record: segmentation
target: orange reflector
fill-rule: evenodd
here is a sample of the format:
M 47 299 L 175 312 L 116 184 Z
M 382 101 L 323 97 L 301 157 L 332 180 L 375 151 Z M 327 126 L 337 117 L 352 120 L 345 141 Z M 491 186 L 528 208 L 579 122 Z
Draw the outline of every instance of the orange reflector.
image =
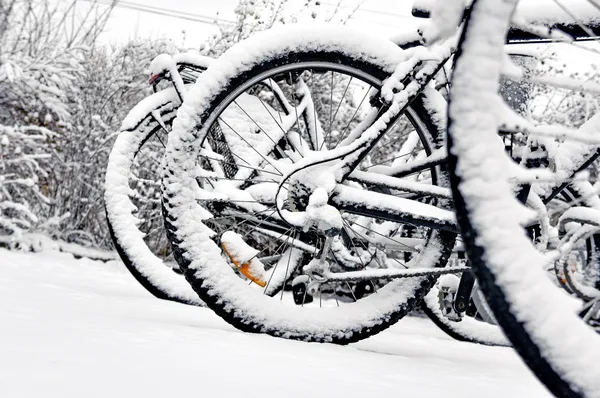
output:
M 222 246 L 224 251 L 228 256 L 233 263 L 243 275 L 253 282 L 260 286 L 264 288 L 266 285 L 266 281 L 262 280 L 260 277 L 253 274 L 251 269 L 251 265 L 252 259 L 248 262 L 244 263 L 240 265 L 240 260 L 234 256 L 231 255 L 226 246 L 222 241 Z

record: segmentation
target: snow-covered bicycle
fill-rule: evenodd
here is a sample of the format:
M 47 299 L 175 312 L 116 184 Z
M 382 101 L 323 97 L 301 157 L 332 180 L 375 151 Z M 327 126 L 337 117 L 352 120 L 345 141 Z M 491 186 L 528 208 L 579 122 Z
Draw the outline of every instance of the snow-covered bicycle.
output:
M 155 87 L 163 81 L 169 81 L 169 89 L 156 93 L 143 101 L 131 111 L 125 122 L 112 152 L 108 167 L 106 187 L 107 218 L 114 243 L 122 259 L 135 278 L 150 292 L 157 297 L 200 306 L 200 301 L 183 278 L 173 274 L 170 270 L 177 267 L 170 258 L 168 248 L 162 238 L 156 245 L 157 236 L 163 238 L 164 232 L 157 215 L 160 211 L 154 198 L 155 188 L 160 174 L 158 167 L 175 112 L 185 94 L 188 85 L 196 80 L 200 72 L 205 70 L 212 60 L 190 53 L 176 55 L 173 59 L 165 55 L 158 56 L 151 66 L 152 73 L 150 82 Z M 439 311 L 437 299 L 426 300 L 424 310 L 436 324 L 453 337 L 463 340 L 492 344 L 503 343 L 503 338 L 495 331 L 480 333 L 469 332 L 464 322 L 459 326 L 447 322 Z M 366 293 L 360 284 L 348 284 L 348 291 L 357 298 Z M 275 294 L 281 287 L 272 281 L 270 295 Z M 152 160 L 140 163 L 139 158 Z M 481 328 L 486 326 L 476 325 Z
M 160 203 L 156 194 L 160 179 L 160 164 L 172 122 L 190 83 L 194 83 L 198 76 L 214 59 L 191 52 L 170 56 L 162 53 L 150 64 L 151 76 L 149 81 L 155 93 L 146 98 L 133 108 L 125 119 L 110 156 L 105 187 L 105 197 L 108 226 L 115 246 L 121 258 L 134 277 L 151 293 L 159 298 L 195 305 L 203 305 L 181 276 L 174 275 L 171 270 L 180 274 L 171 254 L 162 223 Z M 273 283 L 271 295 L 278 290 Z
M 416 59 L 393 43 L 375 39 L 369 43 L 344 29 L 293 28 L 281 38 L 278 31 L 262 34 L 229 51 L 200 76 L 179 111 L 168 145 L 177 137 L 178 123 L 187 120 L 195 133 L 197 123 L 203 126 L 200 140 L 191 139 L 185 155 L 190 156 L 193 170 L 167 170 L 163 200 L 177 259 L 188 280 L 206 304 L 239 329 L 314 341 L 352 342 L 378 332 L 406 314 L 428 290 L 438 274 L 466 270 L 462 267 L 432 271 L 431 266 L 444 266 L 451 251 L 456 230 L 452 212 L 441 207 L 449 191 L 440 187 L 444 180 L 443 168 L 430 163 L 432 157 L 443 158 L 440 126 L 434 103 L 442 98 L 432 87 L 404 110 L 380 100 L 384 79 L 390 75 L 399 61 Z M 348 184 L 337 185 L 330 166 L 342 165 L 341 158 L 360 147 L 365 149 L 347 170 L 338 169 L 337 174 L 346 175 Z M 280 105 L 263 93 L 263 81 L 272 81 L 285 95 L 287 102 Z M 371 140 L 361 140 L 363 130 L 386 114 L 389 118 Z M 270 284 L 279 279 L 287 286 L 275 299 L 267 297 Z M 192 270 L 186 260 L 195 257 L 181 250 L 194 250 L 206 273 Z M 222 153 L 212 139 L 224 134 L 232 154 Z M 206 104 L 211 109 L 200 109 L 197 102 L 206 95 L 219 100 Z M 328 203 L 329 193 L 321 184 L 328 184 L 335 192 L 334 201 Z M 183 206 L 192 211 L 184 215 L 176 213 Z M 184 192 L 190 195 L 188 204 L 183 205 Z M 384 172 L 396 167 L 395 177 Z M 174 238 L 186 230 L 191 236 Z M 174 181 L 181 177 L 189 178 L 184 182 Z M 238 276 L 245 271 L 246 282 Z M 394 88 L 386 87 L 393 98 Z M 189 230 L 183 224 L 193 222 Z

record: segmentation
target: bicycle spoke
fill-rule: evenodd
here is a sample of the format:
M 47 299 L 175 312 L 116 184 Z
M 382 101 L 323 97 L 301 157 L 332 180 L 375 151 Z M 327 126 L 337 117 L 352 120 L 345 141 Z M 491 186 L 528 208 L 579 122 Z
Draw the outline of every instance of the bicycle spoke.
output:
M 254 118 L 245 111 L 237 102 L 238 101 L 234 101 L 234 104 L 238 106 L 242 111 L 259 129 L 276 147 L 277 144 L 272 138 L 269 134 L 267 134 L 265 130 L 256 122 Z M 276 124 L 278 125 L 276 119 L 271 115 Z M 285 132 L 282 127 L 281 130 Z M 258 99 L 260 100 L 262 104 L 262 100 Z M 266 111 L 270 114 L 268 110 Z
M 402 155 L 394 156 L 394 157 L 383 160 L 365 167 L 363 168 L 366 170 L 376 166 L 382 165 L 389 162 L 393 162 L 395 160 L 405 158 L 408 156 L 411 156 L 415 154 L 416 150 L 417 149 L 412 149 L 414 150 L 410 153 Z
M 334 74 L 332 70 L 331 73 L 331 77 L 330 94 L 329 115 L 329 133 L 331 133 L 333 121 L 332 117 L 333 103 L 333 96 L 334 78 Z M 318 146 L 318 143 L 317 146 L 320 150 L 321 147 Z M 325 139 L 325 138 L 324 138 L 323 143 L 324 145 Z
M 241 221 L 234 225 L 231 229 L 237 229 L 244 224 L 252 220 L 252 218 L 247 218 L 242 221 Z M 267 212 L 267 211 L 271 211 L 272 212 L 264 216 L 269 217 L 274 214 L 277 211 L 268 209 L 266 210 L 254 213 L 253 215 L 260 214 Z M 265 223 L 267 221 L 265 220 L 260 223 L 257 227 Z M 234 216 L 229 216 L 232 218 L 237 218 Z
M 335 120 L 339 111 L 340 108 L 345 98 L 346 94 L 347 91 L 352 81 L 353 77 L 350 77 L 350 78 L 347 85 L 346 86 L 344 91 L 342 97 L 339 102 L 336 110 L 333 116 L 333 120 Z M 320 150 L 322 149 L 327 139 L 333 130 L 330 124 L 330 128 L 328 132 L 324 138 L 322 143 L 319 149 Z
M 377 232 L 367 228 L 364 228 L 372 232 L 390 240 L 400 245 L 400 246 L 404 246 L 410 249 L 411 253 L 414 249 L 412 247 L 405 245 L 401 244 L 401 243 L 396 241 Z M 395 261 L 403 267 L 407 269 L 409 268 L 405 263 L 401 262 L 395 258 L 393 257 L 389 257 L 386 255 L 386 258 L 388 258 Z M 364 235 L 359 233 L 353 229 L 354 228 L 349 227 L 352 231 L 354 233 L 358 235 L 363 237 L 367 242 L 369 242 L 369 238 Z M 375 246 L 375 250 L 379 250 L 385 254 L 387 254 L 383 251 L 384 250 L 379 249 Z M 381 265 L 376 258 L 376 256 L 374 256 L 376 262 L 381 266 Z
M 271 282 L 273 277 L 275 274 L 279 265 L 280 261 L 278 260 L 272 270 L 268 281 L 264 289 L 263 294 L 267 294 L 266 293 Z M 273 253 L 277 253 L 283 246 L 289 242 L 289 235 L 288 238 L 280 244 L 280 246 Z M 288 248 L 289 251 L 292 248 Z M 290 258 L 291 256 L 291 250 L 290 252 Z M 285 286 L 285 282 L 284 285 L 282 286 Z
M 358 112 L 369 93 L 369 89 L 368 91 L 367 89 L 365 94 L 361 100 L 357 108 L 354 112 L 348 123 L 340 133 L 340 137 L 338 139 L 336 143 L 331 149 L 335 148 L 340 144 L 338 143 L 342 142 L 345 137 L 344 133 L 346 132 L 346 131 L 350 126 L 354 120 Z
M 271 89 L 272 92 L 275 93 L 275 90 L 273 85 L 273 81 L 272 79 L 268 79 L 269 85 Z M 278 112 L 280 123 L 283 123 L 283 119 L 281 113 L 282 112 Z M 279 89 L 278 93 L 276 94 L 280 96 L 281 97 L 279 98 L 284 97 L 283 94 L 280 89 Z M 284 105 L 284 106 L 286 111 L 289 109 Z M 278 88 L 280 87 L 276 84 L 276 85 Z M 286 101 L 287 103 L 287 100 Z
M 273 120 L 283 133 L 286 141 L 294 150 L 296 152 L 302 157 L 303 157 L 301 152 L 294 146 L 288 138 L 287 134 L 288 134 L 283 128 L 281 125 L 275 118 L 269 110 L 264 102 L 258 97 L 259 100 L 265 109 L 269 114 Z M 281 114 L 280 117 L 281 119 Z
M 297 97 L 296 99 L 295 92 L 294 87 L 293 87 L 292 88 L 292 98 L 295 103 L 294 105 L 294 109 L 296 118 L 296 124 L 298 127 L 299 132 L 301 132 L 300 124 L 299 120 L 298 107 L 299 103 Z M 289 74 L 290 82 L 293 86 L 293 80 L 291 73 L 291 72 Z M 307 130 L 308 132 L 308 127 Z
M 263 183 L 267 183 L 271 182 L 273 183 L 277 183 L 277 181 L 273 180 L 255 180 L 251 179 L 235 178 L 220 177 L 208 176 L 201 176 L 196 178 L 199 178 L 213 180 L 235 181 L 244 182 L 248 182 L 258 184 Z M 161 185 L 157 181 L 156 185 Z
M 280 170 L 279 171 L 275 165 L 274 165 L 262 154 L 253 146 L 241 135 L 234 129 L 230 126 L 229 126 L 220 116 L 218 120 L 222 121 L 229 129 L 230 129 L 240 138 L 255 152 L 276 170 L 279 174 L 281 177 L 283 174 Z
M 361 264 L 363 269 L 367 268 L 357 248 L 352 239 L 350 239 L 350 242 Z M 345 225 L 351 230 L 353 230 L 345 220 L 342 220 Z
M 380 236 L 388 240 L 401 247 L 402 247 L 406 248 L 408 252 L 414 252 L 415 250 L 414 248 L 401 242 L 400 242 L 382 234 L 370 228 L 364 226 L 355 222 L 353 224 L 365 229 L 366 230 L 370 232 Z M 351 228 L 354 232 L 356 232 L 355 230 Z M 403 266 L 407 266 L 404 263 Z

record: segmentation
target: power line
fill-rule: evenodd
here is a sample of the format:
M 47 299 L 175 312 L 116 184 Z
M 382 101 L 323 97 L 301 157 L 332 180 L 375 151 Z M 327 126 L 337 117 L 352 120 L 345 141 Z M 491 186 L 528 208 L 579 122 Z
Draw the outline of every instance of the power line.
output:
M 207 16 L 208 15 L 197 14 L 185 12 L 159 7 L 144 5 L 137 3 L 125 1 L 117 1 L 114 5 L 117 7 L 122 8 L 170 17 L 206 24 L 213 25 L 217 22 L 220 22 L 226 24 L 235 24 L 235 22 L 220 18 Z M 113 2 L 109 0 L 78 0 L 104 5 L 113 5 Z
M 395 13 L 392 13 L 384 11 L 371 9 L 364 9 L 359 6 L 358 8 L 346 5 L 339 4 L 328 2 L 321 2 L 323 4 L 334 7 L 338 7 L 348 9 L 356 9 L 357 12 L 362 12 L 380 15 L 391 16 L 393 17 L 415 19 L 412 16 Z
M 201 14 L 190 13 L 177 10 L 160 7 L 138 4 L 140 3 L 118 0 L 115 4 L 110 0 L 78 0 L 92 3 L 106 5 L 110 6 L 114 4 L 117 7 L 142 12 L 165 16 L 214 26 L 216 21 L 224 24 L 235 25 L 234 21 L 224 19 Z M 359 11 L 375 14 L 396 17 L 413 19 L 413 17 L 405 15 L 376 10 L 360 8 L 356 10 Z M 337 4 L 328 2 L 321 2 L 323 4 L 335 7 L 338 6 Z M 348 9 L 353 7 L 345 5 L 338 5 L 342 8 Z M 379 23 L 382 25 L 397 27 L 384 23 Z

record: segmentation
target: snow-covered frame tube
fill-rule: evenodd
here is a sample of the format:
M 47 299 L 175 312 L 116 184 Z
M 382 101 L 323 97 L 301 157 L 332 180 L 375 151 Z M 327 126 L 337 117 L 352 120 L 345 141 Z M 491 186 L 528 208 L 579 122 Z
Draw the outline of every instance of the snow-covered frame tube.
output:
M 560 397 L 600 397 L 600 337 L 578 318 L 569 302 L 565 301 L 556 287 L 547 277 L 543 269 L 545 257 L 537 251 L 518 223 L 523 216 L 523 209 L 514 196 L 509 171 L 506 167 L 504 148 L 496 144 L 499 115 L 494 109 L 498 102 L 498 83 L 503 62 L 505 37 L 516 0 L 475 0 L 459 47 L 454 70 L 449 111 L 449 151 L 450 169 L 453 174 L 451 184 L 460 227 L 479 282 L 500 325 L 526 363 L 551 392 Z
M 125 265 L 140 284 L 156 297 L 181 303 L 200 306 L 204 305 L 182 276 L 175 273 L 149 249 L 143 239 L 143 234 L 136 226 L 137 219 L 133 214 L 135 208 L 129 196 L 130 192 L 129 178 L 134 158 L 145 141 L 162 127 L 151 113 L 156 112 L 163 122 L 168 122 L 173 119 L 180 102 L 176 91 L 172 87 L 154 94 L 144 99 L 131 110 L 123 123 L 110 155 L 105 179 L 105 202 L 108 224 L 116 248 Z
M 238 87 L 253 76 L 289 59 L 306 60 L 324 59 L 367 67 L 371 73 L 378 73 L 383 79 L 393 73 L 397 64 L 406 59 L 406 54 L 393 43 L 376 38 L 365 37 L 345 28 L 325 27 L 312 25 L 280 28 L 258 34 L 228 51 L 205 72 L 189 92 L 174 124 L 167 150 L 167 167 L 163 182 L 163 199 L 170 238 L 175 250 L 176 258 L 196 292 L 220 316 L 243 331 L 267 333 L 276 336 L 311 341 L 349 343 L 379 332 L 405 315 L 431 287 L 433 280 L 429 278 L 393 281 L 374 294 L 351 305 L 328 308 L 305 308 L 286 305 L 263 295 L 257 290 L 247 288 L 247 284 L 234 274 L 221 256 L 221 249 L 210 239 L 211 231 L 202 221 L 211 216 L 197 201 L 199 187 L 195 183 L 196 164 L 194 155 L 212 123 L 218 117 L 219 105 Z M 445 266 L 453 241 L 453 233 L 434 231 L 430 242 L 421 254 L 422 266 Z

